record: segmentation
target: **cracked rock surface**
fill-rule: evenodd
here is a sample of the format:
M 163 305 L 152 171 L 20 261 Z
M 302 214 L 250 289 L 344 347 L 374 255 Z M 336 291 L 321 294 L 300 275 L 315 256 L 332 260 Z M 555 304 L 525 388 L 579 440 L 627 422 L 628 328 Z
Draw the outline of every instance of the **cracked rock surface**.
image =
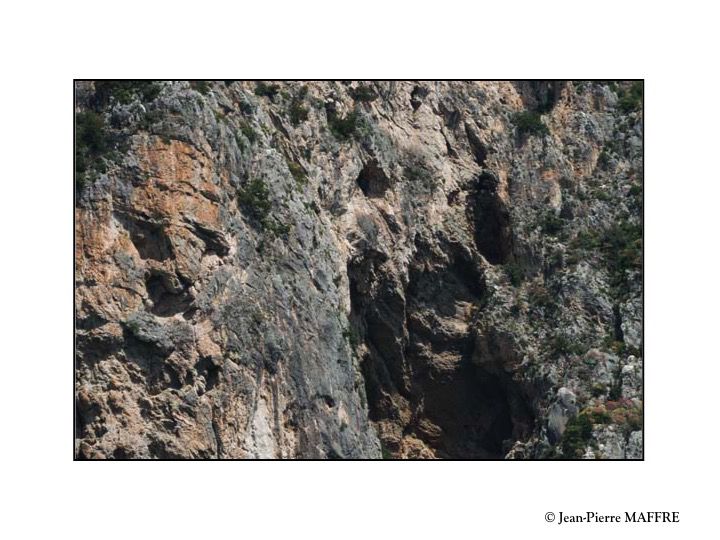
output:
M 642 459 L 642 180 L 643 176 L 642 85 L 624 81 L 410 82 L 81 81 L 76 83 L 76 453 L 79 458 L 311 458 Z

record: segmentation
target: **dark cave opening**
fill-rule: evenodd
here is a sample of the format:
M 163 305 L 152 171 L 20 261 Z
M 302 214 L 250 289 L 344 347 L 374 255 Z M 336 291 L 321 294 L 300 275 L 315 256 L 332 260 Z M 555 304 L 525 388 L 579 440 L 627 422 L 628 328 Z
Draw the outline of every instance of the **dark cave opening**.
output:
M 127 226 L 132 241 L 142 259 L 162 261 L 166 260 L 173 256 L 173 251 L 171 243 L 162 225 L 136 219 L 128 221 Z
M 380 166 L 377 161 L 371 160 L 365 165 L 358 175 L 357 182 L 365 196 L 372 198 L 381 198 L 390 187 L 391 183 L 390 180 Z
M 153 304 L 151 311 L 155 315 L 163 317 L 169 317 L 179 313 L 183 313 L 189 310 L 192 304 L 193 299 L 185 289 L 172 285 L 168 276 L 159 274 L 151 274 L 146 280 L 146 287 L 148 294 Z
M 475 226 L 475 239 L 476 245 L 481 254 L 492 264 L 503 264 L 508 260 L 512 252 L 512 229 L 509 209 L 500 196 L 498 189 L 499 182 L 496 176 L 488 172 L 484 172 L 477 177 L 475 185 L 468 199 L 468 208 L 469 216 Z
M 368 287 L 369 280 L 382 280 L 382 270 L 376 266 L 355 265 L 350 270 L 353 331 L 365 345 L 361 366 L 364 380 L 370 419 L 378 425 L 392 425 L 406 437 L 419 440 L 439 458 L 454 459 L 499 459 L 507 452 L 509 443 L 528 437 L 535 422 L 528 401 L 519 385 L 506 372 L 477 365 L 473 362 L 474 336 L 470 324 L 483 304 L 486 293 L 483 277 L 471 261 L 457 257 L 447 267 L 420 268 L 411 271 L 404 301 L 391 286 L 380 282 Z M 384 447 L 393 457 L 401 457 L 401 441 L 385 429 L 378 429 Z

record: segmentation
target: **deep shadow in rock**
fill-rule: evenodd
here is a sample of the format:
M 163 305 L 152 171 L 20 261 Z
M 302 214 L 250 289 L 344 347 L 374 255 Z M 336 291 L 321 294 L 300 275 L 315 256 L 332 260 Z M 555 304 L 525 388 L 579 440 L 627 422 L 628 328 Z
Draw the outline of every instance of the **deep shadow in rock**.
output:
M 509 208 L 499 195 L 499 181 L 493 173 L 484 172 L 477 177 L 468 199 L 468 211 L 469 217 L 474 224 L 475 232 L 475 241 L 478 251 L 492 264 L 504 264 L 512 254 L 513 235 Z

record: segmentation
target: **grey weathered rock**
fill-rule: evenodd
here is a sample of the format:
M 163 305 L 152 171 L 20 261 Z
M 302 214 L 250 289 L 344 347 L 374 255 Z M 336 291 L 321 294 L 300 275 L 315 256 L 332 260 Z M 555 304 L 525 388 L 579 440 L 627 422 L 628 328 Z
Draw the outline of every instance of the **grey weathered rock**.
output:
M 77 84 L 78 180 L 76 217 L 77 455 L 83 458 L 307 458 L 452 457 L 529 459 L 557 456 L 640 457 L 636 436 L 642 420 L 642 114 L 627 107 L 634 83 L 564 82 L 286 82 L 261 84 L 239 81 Z M 591 433 L 579 423 L 591 418 Z
M 568 421 L 577 415 L 576 395 L 566 388 L 562 387 L 558 391 L 556 400 L 550 408 L 548 415 L 548 437 L 551 443 L 555 443 L 561 439 Z

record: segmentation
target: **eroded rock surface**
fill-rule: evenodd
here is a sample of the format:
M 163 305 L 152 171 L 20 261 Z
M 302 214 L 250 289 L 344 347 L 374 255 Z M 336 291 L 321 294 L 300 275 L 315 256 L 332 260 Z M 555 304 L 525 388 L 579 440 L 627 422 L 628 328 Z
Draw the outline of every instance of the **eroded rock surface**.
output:
M 642 89 L 632 82 L 289 82 L 77 82 L 76 327 L 76 451 L 79 458 L 642 458 Z

